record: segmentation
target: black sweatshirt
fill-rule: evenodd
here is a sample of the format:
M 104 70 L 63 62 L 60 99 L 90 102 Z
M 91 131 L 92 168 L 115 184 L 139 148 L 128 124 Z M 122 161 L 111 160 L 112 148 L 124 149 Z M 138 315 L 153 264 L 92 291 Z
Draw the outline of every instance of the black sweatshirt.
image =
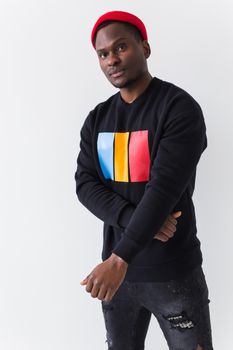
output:
M 129 263 L 126 280 L 143 282 L 165 281 L 183 276 L 196 266 L 202 264 L 202 255 L 200 247 L 200 242 L 196 235 L 197 231 L 194 205 L 192 199 L 195 183 L 196 167 L 202 153 L 207 146 L 206 127 L 201 108 L 192 96 L 178 86 L 154 77 L 141 95 L 131 103 L 126 103 L 118 92 L 105 101 L 97 105 L 88 115 L 81 130 L 80 152 L 77 161 L 77 168 L 75 175 L 77 196 L 82 204 L 97 217 L 103 221 L 103 241 L 102 260 L 107 259 L 113 252 Z M 163 225 L 170 213 L 182 210 L 182 214 L 177 220 L 177 230 L 174 236 L 165 243 L 153 238 Z

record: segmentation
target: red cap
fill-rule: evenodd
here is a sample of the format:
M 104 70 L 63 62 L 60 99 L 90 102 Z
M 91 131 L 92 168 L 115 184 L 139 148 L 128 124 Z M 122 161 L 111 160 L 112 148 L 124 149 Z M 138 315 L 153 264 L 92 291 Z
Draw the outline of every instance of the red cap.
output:
M 91 34 L 91 41 L 94 48 L 95 48 L 95 44 L 94 41 L 95 35 L 100 24 L 101 24 L 106 21 L 111 20 L 115 20 L 117 21 L 129 23 L 135 26 L 140 32 L 144 40 L 148 40 L 146 28 L 143 22 L 136 16 L 130 13 L 122 11 L 112 11 L 104 14 L 98 19 L 93 28 Z

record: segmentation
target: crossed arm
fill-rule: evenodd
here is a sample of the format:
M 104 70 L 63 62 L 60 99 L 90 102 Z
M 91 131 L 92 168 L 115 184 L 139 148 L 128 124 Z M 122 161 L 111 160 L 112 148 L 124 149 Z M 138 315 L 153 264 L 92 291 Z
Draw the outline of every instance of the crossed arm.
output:
M 86 291 L 91 294 L 92 298 L 97 298 L 100 300 L 110 301 L 123 281 L 127 271 L 128 263 L 118 256 L 113 253 L 110 257 L 102 263 L 98 264 L 83 281 L 80 282 L 81 285 L 86 286 Z M 176 230 L 177 219 L 181 214 L 180 210 L 179 212 L 172 213 L 167 219 L 162 227 L 159 232 L 155 234 L 154 239 L 157 239 L 163 242 L 167 242 L 171 238 L 173 237 Z
M 75 174 L 76 186 L 76 192 L 79 199 L 83 205 L 97 217 L 113 226 L 124 229 L 127 225 L 136 208 L 127 200 L 104 185 L 101 181 L 96 169 L 94 158 L 92 152 L 90 120 L 91 115 L 88 116 L 81 131 L 80 152 L 78 158 L 78 167 Z M 128 267 L 128 263 L 113 252 L 109 259 L 106 260 L 95 267 L 83 281 L 81 281 L 81 285 L 86 285 L 86 291 L 90 293 L 92 297 L 102 300 L 111 300 L 111 299 L 124 279 Z M 181 214 L 181 212 L 176 212 L 169 215 L 161 228 L 158 232 L 154 232 L 154 239 L 157 239 L 165 243 L 174 236 L 176 229 L 177 219 Z
M 104 300 L 111 300 L 117 290 L 124 279 L 130 261 L 154 238 L 159 239 L 165 242 L 175 233 L 176 220 L 181 213 L 174 213 L 171 217 L 171 212 L 187 187 L 199 161 L 201 154 L 207 146 L 206 130 L 202 112 L 195 100 L 183 92 L 179 92 L 172 100 L 172 106 L 168 110 L 164 124 L 155 160 L 151 168 L 151 177 L 146 185 L 144 194 L 136 208 L 129 202 L 102 183 L 96 169 L 98 168 L 92 155 L 92 138 L 90 122 L 91 115 L 87 118 L 81 131 L 80 153 L 78 159 L 78 168 L 75 175 L 76 183 L 76 190 L 79 200 L 95 215 L 106 223 L 124 229 L 124 234 L 114 249 L 111 256 L 107 260 L 96 266 L 86 278 L 81 283 L 92 296 Z

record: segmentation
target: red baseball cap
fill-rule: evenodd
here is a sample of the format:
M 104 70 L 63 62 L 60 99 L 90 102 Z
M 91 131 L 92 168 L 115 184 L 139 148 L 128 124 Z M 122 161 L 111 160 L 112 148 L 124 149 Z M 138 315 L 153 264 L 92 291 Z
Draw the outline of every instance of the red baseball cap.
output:
M 146 28 L 143 22 L 136 16 L 130 13 L 122 11 L 111 11 L 106 13 L 99 17 L 94 26 L 91 33 L 91 41 L 94 48 L 95 48 L 95 41 L 94 43 L 95 35 L 96 33 L 100 24 L 109 20 L 113 20 L 117 21 L 124 22 L 134 25 L 140 32 L 144 40 L 148 40 Z

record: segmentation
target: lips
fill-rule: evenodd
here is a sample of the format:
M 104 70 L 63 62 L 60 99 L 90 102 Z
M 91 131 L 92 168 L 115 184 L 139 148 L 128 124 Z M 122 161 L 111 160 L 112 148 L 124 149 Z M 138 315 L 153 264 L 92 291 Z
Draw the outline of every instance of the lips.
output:
M 124 70 L 123 69 L 121 70 L 110 71 L 109 74 L 111 77 L 116 78 L 120 77 L 124 74 Z

